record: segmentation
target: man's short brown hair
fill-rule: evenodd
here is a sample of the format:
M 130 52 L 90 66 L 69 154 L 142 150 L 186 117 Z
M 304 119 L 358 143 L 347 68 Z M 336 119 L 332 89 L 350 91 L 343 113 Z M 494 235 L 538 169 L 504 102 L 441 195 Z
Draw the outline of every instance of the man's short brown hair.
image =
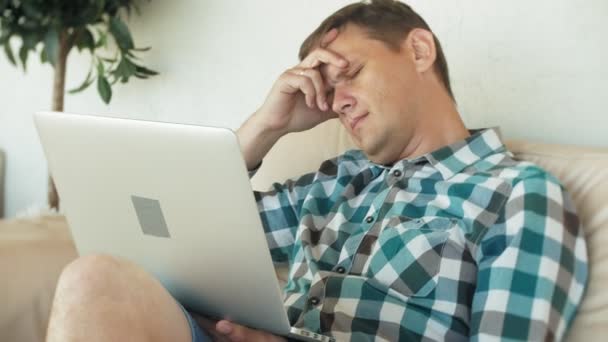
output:
M 301 45 L 299 55 L 300 60 L 304 59 L 319 43 L 324 34 L 334 28 L 341 29 L 350 23 L 354 24 L 367 30 L 370 38 L 384 42 L 393 51 L 400 52 L 400 45 L 412 30 L 416 28 L 424 29 L 432 33 L 431 29 L 421 16 L 416 13 L 411 7 L 401 2 L 393 0 L 371 0 L 351 4 L 342 8 L 323 21 L 320 25 Z M 433 67 L 452 99 L 455 99 L 451 88 L 447 63 L 446 59 L 438 39 L 433 33 L 434 42 L 436 47 L 436 60 Z

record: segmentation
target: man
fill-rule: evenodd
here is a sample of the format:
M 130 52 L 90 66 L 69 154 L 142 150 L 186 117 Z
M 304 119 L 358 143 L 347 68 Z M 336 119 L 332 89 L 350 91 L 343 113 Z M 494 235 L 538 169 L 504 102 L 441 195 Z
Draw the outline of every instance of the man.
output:
M 338 118 L 361 150 L 351 151 L 323 163 L 318 171 L 273 187 L 269 192 L 255 193 L 274 262 L 289 262 L 290 271 L 284 299 L 291 324 L 347 341 L 384 340 L 558 340 L 563 338 L 580 302 L 587 278 L 586 249 L 579 222 L 567 193 L 555 178 L 534 164 L 514 161 L 494 129 L 470 133 L 465 127 L 456 108 L 441 46 L 426 23 L 407 5 L 389 0 L 349 5 L 329 17 L 301 46 L 301 63 L 280 75 L 263 105 L 239 128 L 238 135 L 248 168 L 254 170 L 274 144 L 287 133 L 307 130 L 328 119 Z M 208 339 L 235 341 L 281 341 L 285 339 L 225 321 L 213 322 L 184 311 L 154 279 L 133 264 L 108 256 L 89 256 L 73 262 L 60 276 L 49 328 L 49 341 L 98 340 L 143 340 L 200 341 Z

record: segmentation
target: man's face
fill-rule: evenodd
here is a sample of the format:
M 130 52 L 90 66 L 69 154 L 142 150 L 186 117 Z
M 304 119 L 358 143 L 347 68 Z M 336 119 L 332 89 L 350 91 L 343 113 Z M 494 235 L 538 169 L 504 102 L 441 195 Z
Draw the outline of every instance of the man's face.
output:
M 356 25 L 348 24 L 326 48 L 340 55 L 349 61 L 349 67 L 342 71 L 335 67 L 326 65 L 322 66 L 320 70 L 329 90 L 333 90 L 333 101 L 329 97 L 329 103 L 359 148 L 361 148 L 372 161 L 383 164 L 390 164 L 397 160 L 410 141 L 415 127 L 417 118 L 416 87 L 419 77 L 415 68 L 411 50 L 406 48 L 404 43 L 400 52 L 391 51 L 383 42 L 369 38 L 364 30 Z

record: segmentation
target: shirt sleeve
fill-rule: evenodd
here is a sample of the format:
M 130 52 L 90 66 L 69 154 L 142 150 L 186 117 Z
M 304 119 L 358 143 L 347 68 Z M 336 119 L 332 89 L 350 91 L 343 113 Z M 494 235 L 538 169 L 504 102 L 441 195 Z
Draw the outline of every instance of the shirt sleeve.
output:
M 302 205 L 310 189 L 315 178 L 316 173 L 313 172 L 297 178 L 290 179 L 283 183 L 274 183 L 269 190 L 264 192 L 254 191 L 255 197 L 273 262 L 278 263 L 285 263 L 292 259 L 291 255 L 295 241 L 295 237 L 299 224 Z
M 478 267 L 477 286 L 474 295 L 471 314 L 471 341 L 507 340 L 512 341 L 550 341 L 562 339 L 574 317 L 582 297 L 587 279 L 587 252 L 581 225 L 568 194 L 557 180 L 547 173 L 540 173 L 517 182 L 505 204 L 502 214 L 495 225 L 491 227 L 483 238 L 476 256 Z

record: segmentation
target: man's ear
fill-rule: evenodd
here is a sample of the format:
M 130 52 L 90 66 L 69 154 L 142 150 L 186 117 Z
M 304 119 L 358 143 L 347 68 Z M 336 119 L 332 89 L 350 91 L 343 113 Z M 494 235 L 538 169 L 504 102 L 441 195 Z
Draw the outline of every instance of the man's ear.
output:
M 412 30 L 402 44 L 406 44 L 401 48 L 406 48 L 412 57 L 416 69 L 419 73 L 423 73 L 432 67 L 436 59 L 436 49 L 433 35 L 430 31 L 423 29 L 417 28 Z

